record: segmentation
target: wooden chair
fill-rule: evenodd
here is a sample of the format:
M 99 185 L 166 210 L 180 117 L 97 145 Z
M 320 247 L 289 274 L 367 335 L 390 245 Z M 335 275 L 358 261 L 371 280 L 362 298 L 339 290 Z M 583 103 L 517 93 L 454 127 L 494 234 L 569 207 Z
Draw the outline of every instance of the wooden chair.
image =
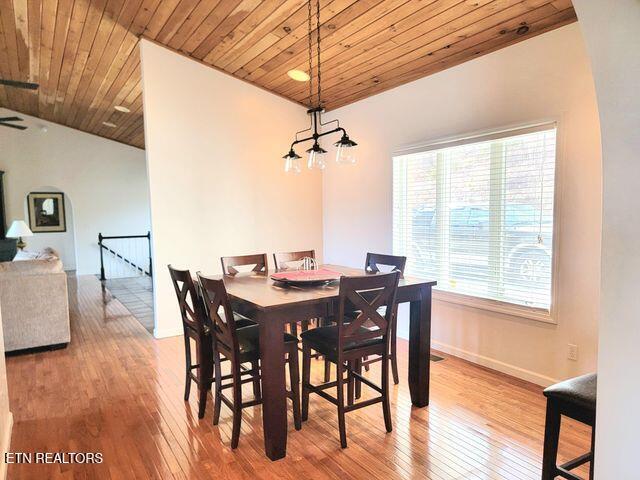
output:
M 282 252 L 273 254 L 274 264 L 277 271 L 283 271 L 291 268 L 291 263 L 298 262 L 305 258 L 311 258 L 315 260 L 315 250 L 308 250 L 306 251 Z M 303 332 L 308 330 L 310 322 L 308 319 L 301 322 L 301 331 Z M 291 334 L 297 336 L 297 326 L 293 324 L 291 326 Z M 320 319 L 315 319 L 317 324 Z
M 391 270 L 395 270 L 401 272 L 401 279 L 404 273 L 407 258 L 404 256 L 397 256 L 384 254 L 380 254 L 368 252 L 366 257 L 365 268 L 366 271 L 372 273 L 378 273 L 384 270 L 379 269 L 382 266 L 391 267 Z
M 268 271 L 267 254 L 253 254 L 251 255 L 221 257 L 221 262 L 223 274 L 228 275 L 234 275 L 240 272 L 234 267 L 241 266 L 247 266 L 254 265 L 252 272 L 261 272 L 265 273 Z
M 274 263 L 276 270 L 281 271 L 291 268 L 291 263 L 298 262 L 305 258 L 313 258 L 315 261 L 315 250 L 310 250 L 306 251 L 286 252 L 274 253 L 273 255 Z
M 259 343 L 259 328 L 256 324 L 239 328 L 235 320 L 223 280 L 208 278 L 198 274 L 202 294 L 207 311 L 213 338 L 213 352 L 215 375 L 215 386 L 213 424 L 217 426 L 223 401 L 233 412 L 233 420 L 231 448 L 235 450 L 239 441 L 242 409 L 262 404 L 259 361 L 260 356 Z M 294 424 L 297 430 L 301 429 L 297 338 L 285 333 L 285 350 L 289 367 L 291 390 L 286 393 L 293 403 Z M 242 401 L 242 385 L 249 382 L 253 384 L 254 400 Z M 232 373 L 222 376 L 221 367 L 222 357 L 230 361 Z M 232 389 L 233 398 L 229 399 L 223 392 L 227 389 Z M 245 363 L 251 363 L 251 369 L 242 368 Z
M 403 277 L 407 258 L 404 256 L 397 256 L 384 254 L 380 254 L 368 252 L 366 257 L 365 270 L 370 273 L 378 273 L 382 271 L 379 267 L 391 267 L 391 270 L 400 272 L 400 278 Z M 391 351 L 391 364 L 394 384 L 398 385 L 399 379 L 397 357 L 397 320 L 395 314 L 394 316 L 391 331 L 390 347 Z M 363 359 L 362 366 L 369 371 L 369 366 L 373 363 L 381 361 L 380 356 L 372 359 Z
M 386 270 L 399 271 L 402 278 L 406 264 L 406 257 L 383 254 L 372 253 L 368 252 L 366 257 L 365 266 L 365 270 L 369 273 L 381 273 L 381 267 L 391 267 Z M 397 356 L 397 321 L 394 315 L 391 331 L 390 347 L 391 351 L 391 364 L 394 384 L 399 384 L 399 378 Z M 381 357 L 377 356 L 373 358 L 364 358 L 359 367 L 363 367 L 368 371 L 371 364 L 381 361 Z M 360 398 L 360 382 L 356 382 L 356 397 Z M 354 318 L 359 312 L 347 312 L 347 318 Z M 325 366 L 325 369 L 330 367 Z
M 189 270 L 178 270 L 168 265 L 171 278 L 177 296 L 183 325 L 185 348 L 185 359 L 186 371 L 184 400 L 189 401 L 191 382 L 195 382 L 198 386 L 199 402 L 198 417 L 203 418 L 205 412 L 208 392 L 211 387 L 213 370 L 213 361 L 212 340 L 209 329 L 206 324 L 203 304 L 198 294 Z M 197 363 L 192 363 L 191 338 L 195 341 Z
M 542 473 L 541 480 L 553 480 L 558 476 L 571 480 L 581 480 L 581 478 L 569 471 L 585 463 L 590 462 L 589 479 L 593 478 L 594 465 L 593 461 L 594 455 L 596 404 L 597 374 L 593 373 L 574 378 L 552 385 L 544 390 L 544 394 L 547 398 L 547 411 L 546 416 Z M 561 420 L 562 415 L 568 417 L 592 427 L 591 451 L 561 465 L 557 465 L 557 457 Z
M 337 406 L 341 446 L 346 449 L 347 443 L 346 436 L 345 413 L 377 403 L 382 403 L 385 426 L 388 433 L 392 431 L 389 396 L 389 344 L 400 272 L 392 272 L 373 276 L 342 277 L 340 283 L 337 325 L 312 329 L 302 334 L 303 353 L 302 408 L 302 421 L 307 420 L 308 414 L 310 393 L 315 393 Z M 310 381 L 311 349 L 322 354 L 336 365 L 336 380 L 313 386 Z M 382 361 L 381 376 L 381 386 L 375 384 L 357 372 L 357 364 L 367 355 L 379 355 Z M 380 396 L 355 403 L 353 394 L 356 379 L 378 392 Z M 345 322 L 345 312 L 359 311 L 358 316 L 349 322 Z M 348 401 L 346 407 L 344 398 L 345 370 L 347 374 Z M 338 395 L 334 398 L 324 390 L 335 387 Z M 379 312 L 384 306 L 384 315 Z M 374 325 L 368 328 L 364 325 Z
M 184 400 L 189 401 L 192 380 L 198 385 L 199 401 L 198 417 L 203 418 L 206 410 L 207 394 L 213 382 L 213 360 L 212 337 L 202 298 L 199 294 L 189 270 L 180 270 L 168 265 L 171 278 L 177 296 L 183 324 L 185 348 L 185 385 Z M 238 314 L 233 315 L 239 328 L 257 324 L 249 319 Z M 192 360 L 191 339 L 195 342 L 197 362 L 194 364 Z

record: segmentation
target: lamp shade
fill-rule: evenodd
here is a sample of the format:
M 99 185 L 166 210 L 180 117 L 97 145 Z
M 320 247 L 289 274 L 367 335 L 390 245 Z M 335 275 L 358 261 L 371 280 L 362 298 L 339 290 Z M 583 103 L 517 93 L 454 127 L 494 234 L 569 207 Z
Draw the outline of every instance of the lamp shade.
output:
M 33 236 L 33 234 L 26 223 L 22 220 L 14 220 L 6 234 L 7 238 L 18 238 L 22 237 Z

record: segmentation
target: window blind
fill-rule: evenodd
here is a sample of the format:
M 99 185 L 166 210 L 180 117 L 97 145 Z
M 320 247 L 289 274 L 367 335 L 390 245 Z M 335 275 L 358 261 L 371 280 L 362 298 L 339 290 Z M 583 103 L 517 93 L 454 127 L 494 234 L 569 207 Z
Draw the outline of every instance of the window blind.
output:
M 553 227 L 556 145 L 556 128 L 553 123 L 536 127 L 494 134 L 416 149 L 393 157 L 393 248 L 395 254 L 407 256 L 406 274 L 438 280 L 438 288 L 442 290 L 519 305 L 549 310 L 551 306 Z

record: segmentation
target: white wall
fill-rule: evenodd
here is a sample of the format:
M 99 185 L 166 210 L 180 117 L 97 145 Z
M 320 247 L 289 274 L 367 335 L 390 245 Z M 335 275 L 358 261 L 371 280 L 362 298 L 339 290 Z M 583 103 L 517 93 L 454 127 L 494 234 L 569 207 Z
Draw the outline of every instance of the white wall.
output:
M 294 133 L 308 124 L 308 119 L 302 107 L 144 40 L 141 44 L 147 162 L 149 175 L 154 254 L 156 337 L 182 333 L 177 303 L 167 270 L 167 263 L 205 273 L 220 272 L 220 256 L 314 248 L 320 253 L 322 245 L 321 174 L 306 171 L 298 176 L 284 174 L 281 157 L 287 152 Z
M 392 151 L 404 145 L 460 134 L 554 118 L 559 120 L 560 156 L 558 160 L 560 184 L 557 193 L 562 206 L 555 224 L 561 233 L 557 253 L 559 257 L 559 286 L 557 300 L 557 326 L 439 301 L 433 305 L 433 343 L 435 347 L 523 378 L 542 384 L 595 369 L 600 276 L 601 178 L 599 127 L 593 82 L 579 28 L 574 24 L 331 112 L 359 144 L 359 160 L 355 167 L 329 166 L 324 177 L 324 253 L 325 261 L 360 266 L 364 261 L 366 251 L 392 252 Z M 567 343 L 579 345 L 579 360 L 575 362 L 567 359 Z M 400 325 L 400 332 L 406 332 L 406 315 Z
M 65 193 L 67 205 L 75 232 L 68 229 L 67 233 L 40 233 L 25 239 L 29 250 L 49 246 L 59 250 L 66 269 L 76 269 L 79 274 L 94 274 L 99 272 L 99 250 L 97 246 L 97 236 L 100 231 L 107 235 L 145 234 L 150 228 L 149 203 L 144 151 L 76 130 L 5 109 L 0 109 L 0 116 L 21 116 L 29 128 L 23 131 L 0 127 L 0 169 L 5 171 L 5 191 L 8 225 L 15 219 L 27 219 L 26 196 L 31 191 L 61 191 Z M 46 133 L 41 127 L 46 126 Z
M 638 239 L 640 235 L 640 104 L 640 3 L 636 0 L 573 0 L 590 55 L 597 94 L 602 132 L 603 179 L 602 278 L 598 371 L 597 426 L 595 476 L 599 479 L 624 479 L 639 478 L 634 460 L 640 448 L 640 415 L 637 401 L 640 397 L 640 378 L 637 373 L 640 362 L 640 296 L 637 289 L 640 284 L 640 252 Z

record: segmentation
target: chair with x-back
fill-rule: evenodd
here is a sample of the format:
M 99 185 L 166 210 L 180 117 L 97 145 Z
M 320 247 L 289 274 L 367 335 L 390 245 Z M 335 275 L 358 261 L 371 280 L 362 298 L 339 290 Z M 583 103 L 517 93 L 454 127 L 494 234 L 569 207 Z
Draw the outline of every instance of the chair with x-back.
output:
M 403 278 L 407 258 L 404 256 L 398 256 L 385 254 L 381 254 L 368 252 L 366 257 L 365 270 L 370 273 L 378 273 L 388 271 L 396 271 L 400 272 L 400 277 Z M 390 348 L 390 360 L 392 371 L 394 384 L 399 384 L 399 378 L 397 356 L 397 320 L 394 316 L 391 329 Z M 375 357 L 370 359 L 366 359 L 361 363 L 368 370 L 370 364 L 380 361 L 380 357 Z
M 261 379 L 259 363 L 260 356 L 259 341 L 259 325 L 239 326 L 234 316 L 223 279 L 209 278 L 198 274 L 201 290 L 211 327 L 213 339 L 215 382 L 213 424 L 218 425 L 221 406 L 223 402 L 233 411 L 231 447 L 235 449 L 239 441 L 242 409 L 262 403 L 260 383 Z M 289 334 L 284 334 L 286 360 L 289 364 L 289 372 L 291 387 L 287 394 L 293 403 L 295 428 L 300 430 L 300 405 L 297 339 Z M 247 401 L 242 400 L 242 384 L 253 382 L 254 399 Z M 220 363 L 224 360 L 231 361 L 231 374 L 222 375 Z M 231 400 L 222 393 L 227 389 L 232 389 L 233 396 Z M 247 363 L 251 364 L 250 370 L 243 366 Z
M 315 393 L 337 406 L 341 446 L 346 449 L 347 443 L 346 436 L 345 413 L 377 403 L 382 403 L 385 426 L 388 433 L 392 430 L 389 397 L 389 343 L 393 316 L 395 311 L 396 296 L 400 273 L 394 270 L 390 273 L 352 277 L 342 277 L 340 281 L 338 310 L 336 319 L 337 325 L 312 329 L 302 334 L 303 350 L 302 417 L 303 421 L 308 418 L 309 402 L 309 393 Z M 336 380 L 317 385 L 311 385 L 310 378 L 311 349 L 319 352 L 336 365 Z M 360 374 L 354 367 L 364 356 L 379 355 L 382 363 L 381 374 L 381 385 L 377 385 Z M 355 403 L 353 392 L 356 380 L 378 392 L 380 396 Z M 348 402 L 345 406 L 344 386 L 345 382 L 344 375 L 347 371 Z M 329 395 L 326 390 L 335 387 L 337 391 L 336 398 Z M 345 318 L 346 312 L 359 312 L 355 318 Z
M 189 270 L 180 270 L 168 265 L 170 275 L 177 297 L 183 325 L 185 348 L 185 385 L 184 400 L 189 401 L 191 381 L 197 383 L 199 394 L 199 402 L 198 417 L 203 418 L 206 409 L 207 393 L 211 388 L 213 368 L 212 340 L 207 323 L 203 305 Z M 191 343 L 192 339 L 195 344 L 197 361 L 193 364 Z

